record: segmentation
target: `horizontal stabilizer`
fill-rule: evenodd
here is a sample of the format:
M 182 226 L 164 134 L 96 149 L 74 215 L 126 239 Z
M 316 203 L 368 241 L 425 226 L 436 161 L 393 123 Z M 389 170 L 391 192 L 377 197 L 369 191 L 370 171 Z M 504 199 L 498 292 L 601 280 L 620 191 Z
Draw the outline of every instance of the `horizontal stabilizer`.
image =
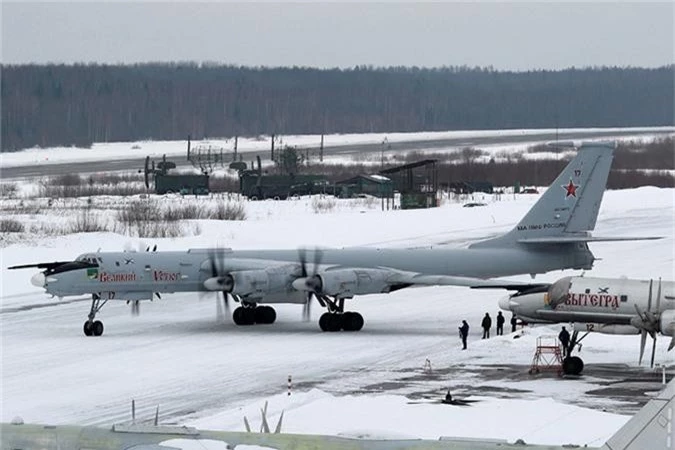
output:
M 516 242 L 528 244 L 541 244 L 574 243 L 580 242 L 584 243 L 589 242 L 601 242 L 624 241 L 656 240 L 664 238 L 660 236 L 632 237 L 596 237 L 588 235 L 578 235 L 576 236 L 555 236 L 531 238 L 526 238 L 518 239 Z

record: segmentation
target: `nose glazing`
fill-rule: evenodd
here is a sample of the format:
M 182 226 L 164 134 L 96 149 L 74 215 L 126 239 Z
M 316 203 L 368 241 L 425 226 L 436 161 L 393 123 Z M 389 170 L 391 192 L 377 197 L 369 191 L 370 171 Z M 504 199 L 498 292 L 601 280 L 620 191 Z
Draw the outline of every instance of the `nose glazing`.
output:
M 510 296 L 506 296 L 504 297 L 503 297 L 499 300 L 498 305 L 502 310 L 511 311 L 512 303 L 511 298 Z
M 46 279 L 43 273 L 36 273 L 36 274 L 32 276 L 30 281 L 33 286 L 40 287 L 45 287 L 46 283 Z

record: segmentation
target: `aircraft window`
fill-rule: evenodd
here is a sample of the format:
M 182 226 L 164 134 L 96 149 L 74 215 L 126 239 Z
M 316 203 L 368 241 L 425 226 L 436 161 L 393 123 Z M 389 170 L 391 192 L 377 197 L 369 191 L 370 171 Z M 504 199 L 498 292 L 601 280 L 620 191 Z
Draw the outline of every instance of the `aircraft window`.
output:
M 590 294 L 590 289 L 586 289 L 585 292 L 586 294 Z
M 627 296 L 625 295 L 621 295 L 620 297 L 620 301 L 623 302 L 627 302 L 628 300 Z
M 120 266 L 120 265 L 119 261 L 117 261 L 115 262 L 116 266 Z

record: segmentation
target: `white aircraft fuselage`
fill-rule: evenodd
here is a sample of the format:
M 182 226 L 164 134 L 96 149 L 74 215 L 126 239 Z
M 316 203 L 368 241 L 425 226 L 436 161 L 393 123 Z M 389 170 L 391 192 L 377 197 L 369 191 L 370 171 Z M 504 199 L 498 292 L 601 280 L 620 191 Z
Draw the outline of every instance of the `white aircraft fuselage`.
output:
M 44 275 L 40 272 L 33 277 L 33 284 L 44 288 L 50 294 L 60 297 L 96 293 L 101 293 L 111 299 L 129 300 L 150 299 L 153 293 L 193 292 L 223 289 L 216 284 L 211 285 L 207 282 L 212 276 L 210 266 L 210 255 L 214 255 L 221 272 L 233 273 L 251 271 L 266 271 L 272 285 L 264 292 L 249 290 L 243 286 L 235 287 L 234 293 L 265 303 L 294 300 L 282 298 L 284 293 L 293 294 L 292 283 L 299 276 L 301 269 L 297 250 L 236 251 L 219 249 L 192 249 L 187 251 L 149 252 L 99 252 L 80 255 L 75 261 L 91 264 L 80 268 L 73 268 Z M 314 252 L 320 252 L 321 263 L 319 269 L 322 277 L 328 279 L 334 274 L 340 274 L 358 268 L 384 269 L 383 280 L 392 284 L 406 284 L 406 277 L 402 276 L 396 281 L 399 273 L 424 274 L 423 278 L 454 277 L 474 278 L 467 284 L 476 284 L 478 279 L 526 273 L 536 274 L 556 269 L 573 268 L 590 268 L 594 258 L 584 243 L 581 251 L 566 243 L 567 249 L 553 254 L 533 251 L 522 244 L 522 248 L 492 249 L 450 249 L 441 247 L 417 249 L 377 249 L 367 248 L 323 249 L 308 252 L 310 262 Z M 377 292 L 388 292 L 386 282 Z M 305 302 L 299 297 L 298 302 Z

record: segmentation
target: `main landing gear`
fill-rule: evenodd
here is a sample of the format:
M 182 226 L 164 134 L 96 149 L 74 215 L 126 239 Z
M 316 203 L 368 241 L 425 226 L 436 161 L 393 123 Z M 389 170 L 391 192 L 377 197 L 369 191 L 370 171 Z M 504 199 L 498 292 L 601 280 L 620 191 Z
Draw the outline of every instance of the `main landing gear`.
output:
M 357 331 L 361 330 L 364 324 L 364 319 L 360 313 L 348 311 L 343 313 L 335 313 L 327 312 L 321 315 L 319 322 L 319 325 L 322 331 L 334 332 L 343 330 L 346 331 Z
M 573 332 L 566 352 L 567 356 L 563 360 L 562 367 L 564 375 L 579 375 L 583 371 L 584 365 L 583 360 L 577 356 L 570 356 L 573 349 L 578 346 L 581 349 L 579 342 L 589 334 L 588 330 L 580 339 L 578 336 L 580 331 L 576 330 Z
M 83 331 L 86 336 L 102 336 L 104 329 L 103 323 L 99 320 L 94 320 L 95 316 L 102 307 L 107 303 L 107 299 L 102 301 L 101 297 L 97 294 L 92 294 L 92 302 L 90 311 L 88 316 L 88 320 L 84 323 L 83 327 Z
M 267 306 L 246 305 L 244 306 L 240 306 L 235 309 L 233 313 L 233 320 L 236 325 L 270 324 L 274 323 L 276 319 L 276 313 L 273 307 Z
M 357 331 L 361 330 L 364 324 L 364 319 L 360 313 L 350 311 L 344 312 L 344 299 L 331 299 L 326 296 L 317 296 L 320 303 L 328 309 L 328 312 L 321 315 L 319 322 L 319 326 L 323 332 L 352 331 Z

